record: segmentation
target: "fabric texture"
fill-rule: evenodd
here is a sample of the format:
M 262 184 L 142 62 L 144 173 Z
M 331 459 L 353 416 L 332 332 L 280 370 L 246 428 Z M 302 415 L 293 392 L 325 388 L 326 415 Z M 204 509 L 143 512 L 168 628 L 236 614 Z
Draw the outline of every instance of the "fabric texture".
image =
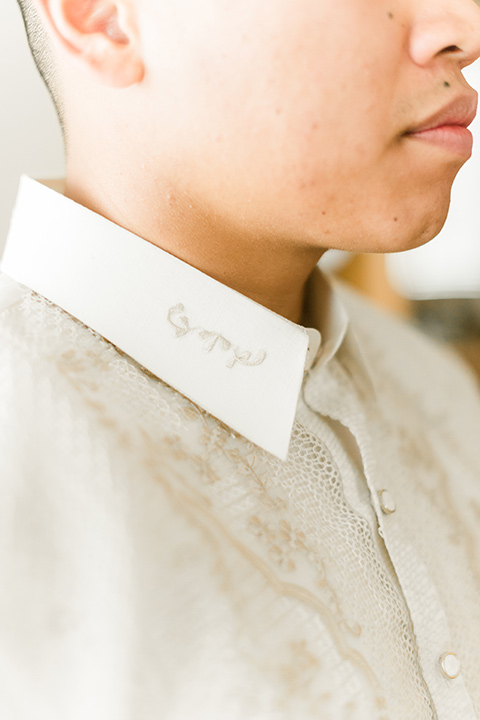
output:
M 283 461 L 243 438 L 161 381 L 105 339 L 44 298 L 5 279 L 0 292 L 0 454 L 1 461 L 0 550 L 0 717 L 10 720 L 352 720 L 470 720 L 480 717 L 480 464 L 477 450 L 480 424 L 480 403 L 476 383 L 455 357 L 375 309 L 343 286 L 337 289 L 350 316 L 350 328 L 340 350 L 325 364 L 314 364 L 304 377 L 288 459 Z M 457 653 L 462 673 L 454 680 L 442 675 L 439 660 L 444 652 Z M 396 512 L 384 514 L 378 492 L 387 488 L 395 500 Z

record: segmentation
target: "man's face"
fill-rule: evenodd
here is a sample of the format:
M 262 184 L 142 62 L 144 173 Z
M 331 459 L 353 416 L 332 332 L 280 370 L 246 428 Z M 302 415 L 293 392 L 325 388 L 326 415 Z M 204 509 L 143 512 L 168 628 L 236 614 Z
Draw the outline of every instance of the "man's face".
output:
M 480 53 L 480 11 L 473 0 L 177 0 L 175 4 L 138 0 L 145 10 L 141 26 L 152 102 L 150 116 L 154 123 L 147 137 L 151 161 L 168 170 L 174 190 L 232 230 L 302 245 L 369 251 L 401 250 L 425 242 L 438 232 L 446 216 L 452 181 L 469 154 L 464 131 L 439 131 L 412 136 L 411 131 L 427 126 L 432 116 L 437 124 L 465 121 L 475 100 L 460 71 Z M 452 116 L 442 118 L 443 109 L 452 106 Z

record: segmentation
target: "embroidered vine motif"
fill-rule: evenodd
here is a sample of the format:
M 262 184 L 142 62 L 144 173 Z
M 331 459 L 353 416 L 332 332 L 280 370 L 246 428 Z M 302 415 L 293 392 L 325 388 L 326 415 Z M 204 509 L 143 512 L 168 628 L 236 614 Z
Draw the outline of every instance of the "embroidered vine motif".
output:
M 242 351 L 228 340 L 218 333 L 214 331 L 207 330 L 198 326 L 191 327 L 190 322 L 187 316 L 183 314 L 185 310 L 183 303 L 179 303 L 168 310 L 168 321 L 175 329 L 175 338 L 183 337 L 190 333 L 196 333 L 204 342 L 203 348 L 205 353 L 210 353 L 215 347 L 219 347 L 223 351 L 231 351 L 232 354 L 226 362 L 227 368 L 233 368 L 236 363 L 246 366 L 257 366 L 264 362 L 267 353 L 263 350 L 257 351 L 254 357 L 250 351 Z

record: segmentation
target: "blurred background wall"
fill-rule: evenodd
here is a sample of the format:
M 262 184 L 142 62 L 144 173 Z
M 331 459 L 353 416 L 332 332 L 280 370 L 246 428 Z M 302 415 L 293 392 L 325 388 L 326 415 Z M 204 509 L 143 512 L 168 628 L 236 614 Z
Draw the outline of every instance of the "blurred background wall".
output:
M 62 177 L 64 165 L 63 143 L 52 102 L 38 75 L 26 42 L 21 15 L 15 0 L 0 0 L 0 45 L 1 49 L 0 78 L 0 254 L 3 248 L 20 175 L 26 173 L 39 178 Z

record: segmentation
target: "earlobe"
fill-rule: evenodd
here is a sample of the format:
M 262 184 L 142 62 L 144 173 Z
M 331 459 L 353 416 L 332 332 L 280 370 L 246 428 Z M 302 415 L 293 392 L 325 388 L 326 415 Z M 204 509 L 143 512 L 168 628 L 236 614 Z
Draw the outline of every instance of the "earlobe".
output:
M 64 56 L 68 56 L 71 62 L 93 72 L 102 83 L 115 87 L 127 87 L 141 81 L 144 75 L 144 66 L 140 51 L 138 32 L 132 5 L 130 0 L 34 0 L 39 14 L 54 44 Z

